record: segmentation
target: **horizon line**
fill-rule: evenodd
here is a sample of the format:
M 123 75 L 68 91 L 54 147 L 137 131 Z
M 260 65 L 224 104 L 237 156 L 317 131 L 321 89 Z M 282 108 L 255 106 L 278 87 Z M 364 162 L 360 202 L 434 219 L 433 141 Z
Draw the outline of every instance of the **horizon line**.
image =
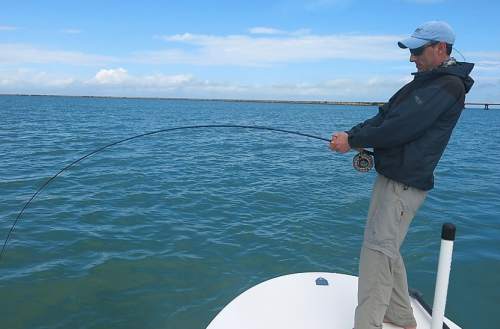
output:
M 372 106 L 380 106 L 388 102 L 372 101 L 328 101 L 284 100 L 265 100 L 263 99 L 259 100 L 247 99 L 201 98 L 179 97 L 158 97 L 136 96 L 109 96 L 87 95 L 60 95 L 56 94 L 52 95 L 46 94 L 0 94 L 0 96 L 12 96 L 35 97 L 57 97 L 80 98 L 99 98 L 122 99 L 138 99 L 161 100 L 173 100 L 196 101 L 209 101 L 232 102 L 246 102 L 269 103 L 282 103 L 305 104 L 343 105 Z M 489 105 L 500 105 L 500 103 L 480 102 L 466 102 L 465 105 L 480 105 L 484 106 Z

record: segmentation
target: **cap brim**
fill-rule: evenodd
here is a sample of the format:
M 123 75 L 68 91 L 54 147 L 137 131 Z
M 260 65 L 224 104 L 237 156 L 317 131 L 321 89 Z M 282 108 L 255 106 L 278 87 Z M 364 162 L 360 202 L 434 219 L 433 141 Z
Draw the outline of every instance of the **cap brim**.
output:
M 398 42 L 398 46 L 401 48 L 405 49 L 408 48 L 413 49 L 418 48 L 424 45 L 430 41 L 428 40 L 421 39 L 417 38 L 412 37 L 405 39 Z

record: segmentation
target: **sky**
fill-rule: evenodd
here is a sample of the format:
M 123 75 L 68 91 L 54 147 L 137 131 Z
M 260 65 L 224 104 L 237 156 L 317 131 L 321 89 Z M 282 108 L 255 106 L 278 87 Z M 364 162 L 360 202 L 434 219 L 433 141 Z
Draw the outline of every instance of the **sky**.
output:
M 465 101 L 500 103 L 500 1 L 486 0 L 256 0 L 249 1 L 231 0 L 98 0 L 73 1 L 45 0 L 0 0 L 0 94 L 26 94 L 98 96 L 320 101 L 362 101 L 385 102 L 400 88 L 412 79 L 411 73 L 417 71 L 408 50 L 398 48 L 397 42 L 411 35 L 418 26 L 427 21 L 442 20 L 451 25 L 456 34 L 453 55 L 458 60 L 476 63 L 471 75 L 476 82 Z

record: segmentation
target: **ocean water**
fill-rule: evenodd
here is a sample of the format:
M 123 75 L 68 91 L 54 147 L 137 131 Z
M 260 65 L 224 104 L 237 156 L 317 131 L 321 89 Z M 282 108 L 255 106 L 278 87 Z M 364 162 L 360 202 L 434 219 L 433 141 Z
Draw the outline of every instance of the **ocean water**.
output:
M 43 185 L 62 170 L 66 169 L 39 192 L 20 217 L 0 260 L 0 327 L 8 328 L 205 328 L 223 307 L 244 290 L 273 277 L 297 272 L 326 271 L 356 275 L 363 228 L 375 172 L 359 173 L 352 168 L 353 153 L 338 154 L 328 151 L 326 141 L 280 132 L 238 128 L 205 128 L 164 131 L 125 141 L 93 154 L 67 168 L 72 163 L 96 150 L 131 137 L 172 128 L 196 125 L 241 125 L 273 127 L 328 138 L 335 131 L 345 130 L 378 112 L 376 107 L 265 103 L 128 99 L 0 96 L 0 234 L 2 243 L 25 205 Z M 500 304 L 499 173 L 500 110 L 465 109 L 436 173 L 436 185 L 415 218 L 402 249 L 411 286 L 424 294 L 424 299 L 432 305 L 442 223 L 449 221 L 457 226 L 446 316 L 463 328 L 492 328 L 497 326 L 496 312 Z

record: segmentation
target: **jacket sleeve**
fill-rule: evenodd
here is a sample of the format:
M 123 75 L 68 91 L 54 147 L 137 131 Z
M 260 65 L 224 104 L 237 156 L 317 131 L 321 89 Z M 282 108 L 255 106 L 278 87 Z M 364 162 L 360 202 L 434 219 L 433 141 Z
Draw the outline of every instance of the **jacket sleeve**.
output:
M 379 126 L 382 122 L 384 118 L 388 108 L 388 104 L 384 104 L 384 105 L 379 107 L 379 113 L 373 117 L 353 127 L 352 127 L 350 131 L 346 131 L 350 136 L 359 132 L 363 129 L 367 129 L 367 127 L 374 127 Z
M 392 108 L 385 108 L 387 112 L 382 116 L 384 109 L 381 107 L 378 115 L 362 124 L 354 127 L 348 133 L 348 142 L 351 147 L 378 148 L 391 148 L 403 145 L 418 138 L 426 132 L 429 127 L 433 124 L 442 113 L 452 108 L 457 101 L 457 99 L 447 92 L 445 86 L 431 85 L 430 86 L 417 90 L 409 94 L 407 98 Z

